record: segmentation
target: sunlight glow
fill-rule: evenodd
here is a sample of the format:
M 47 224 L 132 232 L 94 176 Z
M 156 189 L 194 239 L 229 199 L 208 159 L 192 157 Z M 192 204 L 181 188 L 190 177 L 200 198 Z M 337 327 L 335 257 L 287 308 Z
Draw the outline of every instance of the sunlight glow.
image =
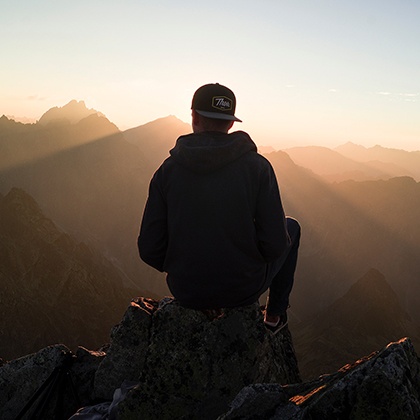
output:
M 385 0 L 378 9 L 374 3 L 356 2 L 315 5 L 308 0 L 301 2 L 267 2 L 263 5 L 248 1 L 197 5 L 188 0 L 175 4 L 165 0 L 157 4 L 128 0 L 122 4 L 95 0 L 88 4 L 79 0 L 67 5 L 49 0 L 42 0 L 23 9 L 13 2 L 0 15 L 0 37 L 7 64 L 0 69 L 0 77 L 4 82 L 0 99 L 0 114 L 37 119 L 50 108 L 64 105 L 73 99 L 83 100 L 103 113 L 121 129 L 135 127 L 164 116 L 173 115 L 188 123 L 191 97 L 196 88 L 205 83 L 219 82 L 232 88 L 238 97 L 238 113 L 245 123 L 236 129 L 247 129 L 258 144 L 277 148 L 316 144 L 335 146 L 350 141 L 370 146 L 377 143 L 416 151 L 420 140 L 418 66 L 420 52 L 416 43 L 420 36 L 420 5 L 413 1 L 402 8 L 394 0 Z M 214 25 L 219 18 L 217 4 L 231 17 L 228 25 Z

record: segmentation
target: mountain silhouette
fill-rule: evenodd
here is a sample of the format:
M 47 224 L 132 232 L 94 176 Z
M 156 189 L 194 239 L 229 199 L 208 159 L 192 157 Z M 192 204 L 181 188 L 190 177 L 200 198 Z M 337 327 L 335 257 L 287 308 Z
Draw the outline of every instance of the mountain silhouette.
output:
M 36 351 L 45 346 L 56 343 L 65 343 L 72 348 L 80 345 L 97 348 L 106 342 L 111 327 L 119 320 L 131 298 L 142 291 L 124 286 L 124 275 L 94 249 L 64 233 L 49 219 L 45 217 L 35 200 L 22 190 L 15 188 L 0 199 L 0 357 L 7 359 L 15 358 Z
M 113 135 L 119 133 L 118 128 L 107 119 L 96 114 L 92 114 L 74 124 L 50 124 L 46 125 L 38 124 L 23 124 L 8 119 L 4 116 L 0 118 L 0 132 L 1 136 L 0 145 L 1 150 L 0 159 L 0 171 L 15 169 L 36 163 L 38 160 L 49 157 L 60 152 L 83 145 L 101 138 Z
M 62 231 L 98 250 L 126 275 L 122 281 L 128 287 L 136 286 L 148 290 L 161 297 L 169 293 L 163 275 L 142 263 L 137 252 L 136 241 L 150 178 L 175 143 L 177 136 L 190 131 L 189 126 L 170 116 L 123 132 L 104 117 L 92 114 L 73 124 L 23 124 L 0 117 L 0 193 L 7 194 L 12 187 L 22 188 L 35 198 L 45 215 L 56 223 Z M 420 204 L 420 184 L 410 177 L 358 182 L 350 181 L 331 183 L 309 169 L 296 164 L 285 151 L 266 153 L 276 172 L 286 213 L 298 219 L 302 226 L 301 249 L 295 283 L 291 298 L 294 319 L 309 321 L 346 292 L 354 282 L 372 267 L 384 274 L 405 309 L 416 323 L 420 323 L 420 285 L 417 278 L 420 268 L 420 220 L 417 215 Z
M 139 287 L 153 291 L 157 294 L 164 295 L 169 293 L 163 276 L 142 262 L 139 258 L 136 243 L 143 208 L 146 199 L 149 181 L 158 163 L 156 159 L 149 159 L 148 147 L 143 151 L 140 146 L 128 142 L 116 126 L 103 117 L 93 114 L 74 124 L 54 125 L 24 125 L 4 118 L 0 119 L 0 164 L 0 192 L 5 194 L 13 187 L 22 188 L 35 198 L 47 216 L 78 240 L 92 245 L 99 250 L 126 274 L 131 286 L 135 283 Z M 162 147 L 161 155 L 168 152 L 176 140 L 167 136 L 167 147 Z M 141 137 L 132 132 L 131 139 L 141 141 Z M 165 118 L 160 132 L 166 133 Z
M 124 131 L 123 136 L 128 142 L 137 146 L 147 158 L 153 171 L 157 169 L 160 165 L 169 155 L 169 150 L 173 148 L 178 137 L 191 132 L 191 126 L 172 116 L 167 117 L 158 119 L 143 125 Z
M 397 295 L 379 271 L 371 269 L 352 286 L 345 295 L 340 298 L 310 321 L 293 326 L 295 345 L 298 355 L 301 373 L 308 378 L 313 378 L 321 374 L 330 373 L 344 365 L 371 353 L 391 342 L 408 335 L 418 347 L 420 343 L 420 338 L 418 326 L 414 324 L 400 303 Z
M 348 180 L 354 180 L 359 181 L 385 179 L 400 176 L 413 176 L 413 174 L 404 167 L 400 167 L 391 162 L 372 161 L 362 162 L 353 159 L 339 153 L 339 149 L 333 150 L 326 147 L 314 146 L 307 146 L 305 147 L 297 147 L 286 149 L 285 150 L 293 160 L 297 164 L 309 169 L 329 182 L 340 182 Z
M 62 107 L 55 107 L 50 109 L 45 113 L 43 114 L 38 122 L 41 125 L 47 125 L 52 123 L 57 124 L 61 124 L 65 123 L 74 124 L 91 115 L 96 115 L 104 118 L 104 115 L 96 110 L 87 108 L 84 101 L 71 100 L 70 102 Z
M 420 151 L 411 151 L 411 152 L 403 150 L 383 147 L 379 145 L 369 148 L 349 142 L 334 149 L 341 154 L 355 161 L 366 163 L 372 166 L 377 165 L 379 161 L 383 164 L 391 164 L 396 166 L 394 167 L 402 168 L 407 172 L 399 175 L 410 176 L 420 182 Z
M 295 314 L 301 319 L 309 319 L 346 292 L 354 280 L 373 267 L 384 273 L 390 284 L 397 293 L 402 304 L 416 322 L 420 323 L 420 285 L 418 281 L 420 244 L 420 220 L 417 215 L 420 204 L 420 184 L 408 177 L 400 177 L 384 180 L 358 182 L 352 181 L 331 184 L 307 169 L 295 164 L 285 152 L 277 152 L 266 155 L 274 167 L 279 183 L 286 214 L 298 218 L 302 227 L 302 237 L 296 279 L 291 298 Z

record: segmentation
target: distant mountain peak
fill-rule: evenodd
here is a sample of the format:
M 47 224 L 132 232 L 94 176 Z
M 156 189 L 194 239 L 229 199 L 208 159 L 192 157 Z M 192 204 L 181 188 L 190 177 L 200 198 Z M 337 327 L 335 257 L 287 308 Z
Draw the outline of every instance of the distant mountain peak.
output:
M 354 293 L 359 296 L 363 296 L 367 300 L 376 299 L 381 296 L 383 297 L 387 296 L 387 303 L 390 303 L 390 301 L 397 302 L 397 297 L 395 293 L 391 287 L 386 280 L 384 275 L 376 269 L 371 268 L 351 287 L 348 293 L 350 294 Z
M 49 227 L 55 230 L 53 222 L 46 218 L 38 204 L 32 196 L 22 189 L 14 187 L 2 198 L 2 206 L 7 209 L 26 226 L 33 226 L 45 225 L 46 220 Z
M 382 332 L 385 337 L 391 331 L 398 331 L 400 322 L 409 317 L 403 309 L 395 292 L 386 280 L 384 275 L 375 269 L 371 269 L 357 281 L 342 298 L 338 299 L 329 309 L 329 315 L 333 314 L 342 320 L 342 325 L 347 325 L 349 329 L 356 328 L 359 332 L 364 331 L 367 335 L 372 334 L 378 334 Z
M 84 101 L 78 101 L 73 99 L 67 104 L 62 107 L 54 107 L 49 110 L 43 114 L 38 123 L 42 125 L 46 125 L 52 123 L 65 123 L 76 124 L 83 119 L 93 114 L 97 115 L 101 117 L 106 117 L 101 113 L 93 109 L 87 108 Z
M 163 129 L 167 126 L 175 127 L 185 129 L 186 133 L 190 132 L 190 124 L 185 123 L 177 117 L 173 115 L 167 115 L 169 116 L 159 118 L 134 128 L 135 129 L 151 129 L 151 130 L 155 129 L 159 130 Z
M 16 210 L 23 206 L 31 209 L 31 212 L 42 213 L 38 205 L 32 196 L 31 196 L 22 189 L 21 188 L 13 187 L 6 195 L 4 198 L 6 204 L 10 207 Z
M 334 150 L 340 153 L 348 154 L 349 153 L 363 153 L 361 152 L 368 150 L 365 146 L 354 143 L 350 141 L 344 144 L 334 148 Z
M 0 120 L 4 117 L 9 120 L 17 123 L 28 124 L 35 124 L 36 122 L 36 118 L 20 117 L 12 115 L 2 115 L 4 116 L 0 118 Z

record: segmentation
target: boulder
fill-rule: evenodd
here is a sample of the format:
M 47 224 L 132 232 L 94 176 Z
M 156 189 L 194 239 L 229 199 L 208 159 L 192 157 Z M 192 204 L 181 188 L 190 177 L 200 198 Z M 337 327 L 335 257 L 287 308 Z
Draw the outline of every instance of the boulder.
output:
M 261 382 L 298 383 L 300 379 L 290 331 L 286 328 L 275 336 L 264 328 L 262 314 L 258 304 L 216 312 L 185 309 L 170 297 L 159 302 L 141 298 L 132 302 L 122 321 L 112 332 L 110 347 L 96 374 L 94 388 L 96 397 L 111 400 L 114 391 L 125 380 L 140 382 L 119 405 L 119 419 L 138 418 L 214 418 L 228 410 L 228 404 L 244 386 Z
M 79 346 L 77 350 L 71 370 L 72 379 L 75 387 L 80 405 L 86 405 L 91 404 L 94 399 L 93 395 L 95 374 L 97 371 L 100 364 L 105 357 L 106 353 L 103 349 L 96 351 L 89 350 L 83 347 Z
M 120 324 L 116 325 L 111 332 L 111 343 L 107 351 L 106 356 L 99 366 L 95 375 L 94 386 L 94 394 L 96 399 L 101 400 L 112 400 L 113 394 L 115 389 L 119 388 L 124 380 L 133 381 L 138 381 L 146 362 L 146 355 L 148 350 L 152 319 L 152 315 L 156 308 L 157 302 L 151 299 L 142 298 L 132 302 L 126 311 Z
M 245 387 L 236 397 L 231 404 L 231 409 L 225 414 L 220 416 L 218 420 L 248 419 L 281 420 L 343 419 L 383 419 L 408 420 L 420 418 L 420 363 L 410 339 L 406 338 L 390 344 L 384 349 L 358 361 L 351 365 L 346 365 L 334 374 L 321 376 L 317 381 L 283 386 L 279 384 L 258 384 Z
M 69 349 L 62 345 L 56 345 L 45 348 L 34 354 L 28 355 L 4 364 L 0 369 L 0 411 L 2 420 L 11 420 L 17 418 L 18 414 L 27 407 L 27 413 L 32 414 L 36 412 L 44 418 L 65 418 L 60 415 L 57 417 L 55 414 L 60 408 L 57 394 L 52 391 L 57 390 L 59 373 L 68 367 L 72 361 L 72 355 Z M 74 401 L 70 406 L 66 402 L 67 410 L 63 415 L 68 416 L 77 406 Z M 46 392 L 51 389 L 51 394 L 47 397 Z M 45 404 L 43 408 L 41 404 L 44 400 Z
M 79 347 L 75 356 L 63 345 L 50 346 L 30 355 L 3 364 L 0 368 L 0 418 L 5 420 L 14 419 L 27 407 L 27 416 L 42 412 L 42 418 L 66 419 L 79 408 L 86 413 L 105 413 L 103 418 L 114 418 L 117 411 L 119 419 L 171 419 L 175 418 L 212 420 L 255 419 L 307 420 L 320 419 L 420 419 L 420 362 L 410 339 L 406 338 L 390 344 L 385 348 L 342 368 L 333 374 L 320 376 L 317 380 L 301 383 L 291 335 L 287 327 L 274 336 L 264 328 L 262 314 L 258 305 L 214 311 L 201 311 L 182 308 L 172 297 L 158 301 L 140 298 L 132 302 L 120 324 L 112 330 L 110 346 L 95 352 Z
M 99 351 L 92 351 L 79 347 L 75 355 L 64 345 L 59 344 L 47 347 L 37 352 L 6 363 L 0 366 L 0 416 L 1 420 L 17 419 L 20 414 L 23 418 L 68 419 L 80 406 L 92 403 L 93 384 L 94 374 L 106 353 Z

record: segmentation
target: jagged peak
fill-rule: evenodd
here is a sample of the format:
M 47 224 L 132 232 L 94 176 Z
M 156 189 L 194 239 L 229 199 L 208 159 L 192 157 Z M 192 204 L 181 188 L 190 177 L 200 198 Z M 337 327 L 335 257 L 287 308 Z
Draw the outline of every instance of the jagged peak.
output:
M 376 307 L 378 309 L 385 309 L 401 310 L 400 304 L 396 293 L 395 292 L 386 280 L 384 275 L 379 271 L 377 269 L 371 268 L 358 280 L 353 284 L 345 295 L 340 299 L 342 304 L 345 301 L 358 301 L 361 306 L 366 305 L 370 308 Z
M 50 109 L 45 113 L 42 116 L 38 122 L 41 125 L 46 125 L 52 123 L 66 123 L 75 124 L 87 117 L 93 114 L 95 114 L 101 117 L 106 117 L 101 113 L 92 108 L 91 109 L 87 108 L 84 100 L 78 101 L 74 99 L 62 107 L 54 107 Z
M 11 117 L 13 116 L 7 116 L 3 114 L 0 118 L 0 125 L 15 125 L 20 124 L 22 123 L 16 121 Z
M 38 121 L 34 118 L 31 118 L 23 116 L 7 115 L 5 115 L 8 119 L 16 123 L 20 123 L 26 125 L 31 125 L 36 123 Z
M 377 270 L 372 268 L 367 272 L 349 289 L 347 293 L 330 306 L 325 313 L 327 317 L 333 317 L 349 329 L 356 329 L 360 332 L 364 331 L 367 334 L 379 334 L 382 332 L 385 336 L 392 331 L 399 331 L 399 325 L 401 321 L 409 319 L 408 315 L 403 309 L 395 292 L 386 280 L 384 275 Z
M 48 219 L 43 213 L 35 199 L 24 190 L 16 187 L 14 187 L 2 198 L 0 203 L 5 215 L 11 216 L 14 220 L 18 220 L 26 226 L 32 229 L 43 232 L 43 236 L 48 237 L 52 240 L 56 239 L 60 234 L 60 233 L 52 220 Z
M 37 213 L 41 213 L 41 210 L 34 198 L 21 188 L 13 187 L 3 198 L 5 205 L 12 206 L 16 208 L 20 207 L 23 205 L 28 208 Z

